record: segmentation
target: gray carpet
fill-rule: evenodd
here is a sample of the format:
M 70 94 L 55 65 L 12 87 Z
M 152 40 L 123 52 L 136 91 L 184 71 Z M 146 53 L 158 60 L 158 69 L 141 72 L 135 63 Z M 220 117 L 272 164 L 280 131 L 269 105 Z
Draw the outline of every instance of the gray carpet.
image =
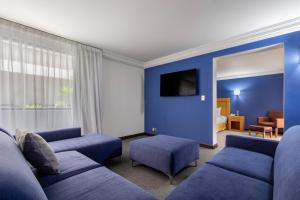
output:
M 163 200 L 174 188 L 195 171 L 202 165 L 211 158 L 219 151 L 224 147 L 225 143 L 225 138 L 227 134 L 247 135 L 247 132 L 241 133 L 226 131 L 218 133 L 218 148 L 214 149 L 209 149 L 200 147 L 200 159 L 198 162 L 198 167 L 188 167 L 184 169 L 175 176 L 173 183 L 173 185 L 170 185 L 169 180 L 167 176 L 160 172 L 150 168 L 143 165 L 139 165 L 135 167 L 131 167 L 131 162 L 128 155 L 128 144 L 130 141 L 138 139 L 146 136 L 137 137 L 129 139 L 123 141 L 123 151 L 122 160 L 117 159 L 113 159 L 107 162 L 106 166 L 113 171 L 139 186 L 145 190 L 153 194 L 157 199 Z M 278 141 L 281 138 L 277 138 Z

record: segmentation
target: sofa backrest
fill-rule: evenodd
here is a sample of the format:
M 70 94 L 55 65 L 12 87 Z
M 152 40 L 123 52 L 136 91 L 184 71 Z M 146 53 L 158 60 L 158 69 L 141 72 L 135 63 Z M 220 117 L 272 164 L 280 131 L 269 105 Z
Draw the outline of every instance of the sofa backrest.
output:
M 0 128 L 0 132 L 4 133 L 13 138 L 13 135 L 6 130 L 1 127 Z
M 44 192 L 30 168 L 22 153 L 13 139 L 6 134 L 0 131 L 0 199 L 3 200 L 48 200 Z
M 294 126 L 287 130 L 284 134 L 276 150 L 274 164 L 274 173 L 273 200 L 294 200 L 300 198 L 300 126 Z
M 281 111 L 271 111 L 268 113 L 268 117 L 272 120 L 270 121 L 275 122 L 277 118 L 283 118 L 283 112 Z
M 56 141 L 61 140 L 68 139 L 72 138 L 81 137 L 81 128 L 69 128 L 65 129 L 56 130 L 40 132 L 36 133 L 38 134 L 42 137 L 48 142 Z

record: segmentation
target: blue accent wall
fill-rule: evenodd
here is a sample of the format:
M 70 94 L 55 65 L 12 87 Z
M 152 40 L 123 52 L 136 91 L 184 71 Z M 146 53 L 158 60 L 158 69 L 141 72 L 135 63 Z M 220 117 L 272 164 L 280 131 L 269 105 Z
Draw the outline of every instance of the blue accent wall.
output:
M 212 68 L 206 66 L 210 66 L 212 61 L 207 57 L 196 57 L 191 59 L 180 61 L 170 64 L 168 64 L 163 67 L 156 67 L 145 70 L 145 121 L 146 125 L 145 130 L 150 133 L 153 126 L 156 128 L 159 134 L 164 134 L 195 139 L 206 144 L 212 143 L 211 138 L 204 136 L 211 132 L 212 132 L 212 127 L 207 125 L 212 123 L 211 111 L 212 103 L 212 76 L 206 76 L 206 74 L 212 74 Z M 160 74 L 189 69 L 193 68 L 197 68 L 199 75 L 198 84 L 199 94 L 205 94 L 207 100 L 201 103 L 199 95 L 195 96 L 169 97 L 160 97 Z M 204 134 L 200 132 L 204 130 Z
M 194 139 L 203 144 L 213 145 L 212 120 L 212 115 L 213 109 L 212 105 L 213 69 L 213 58 L 272 45 L 282 43 L 284 46 L 285 59 L 284 82 L 284 104 L 285 128 L 300 124 L 300 62 L 299 58 L 300 48 L 300 32 L 295 32 L 255 42 L 202 55 L 146 69 L 145 70 L 145 131 L 150 133 L 152 127 L 157 128 L 158 134 L 165 134 Z M 187 97 L 160 97 L 160 74 L 182 70 L 194 68 L 199 69 L 200 76 L 199 83 L 199 96 Z M 206 95 L 206 101 L 200 101 L 200 95 Z
M 251 77 L 217 81 L 217 98 L 231 98 L 231 113 L 236 113 L 236 110 L 239 110 L 241 115 L 245 116 L 245 128 L 247 128 L 252 124 L 256 124 L 256 120 L 258 116 L 265 116 L 270 111 L 283 111 L 283 74 L 274 74 L 276 75 L 271 75 Z M 241 92 L 239 97 L 235 96 L 233 91 L 236 89 L 240 89 Z

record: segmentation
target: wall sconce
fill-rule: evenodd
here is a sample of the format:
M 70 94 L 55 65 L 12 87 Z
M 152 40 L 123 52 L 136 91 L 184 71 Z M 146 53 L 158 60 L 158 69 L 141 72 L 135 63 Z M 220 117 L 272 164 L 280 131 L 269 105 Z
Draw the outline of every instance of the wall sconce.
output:
M 235 89 L 234 91 L 234 95 L 238 97 L 240 96 L 240 89 Z

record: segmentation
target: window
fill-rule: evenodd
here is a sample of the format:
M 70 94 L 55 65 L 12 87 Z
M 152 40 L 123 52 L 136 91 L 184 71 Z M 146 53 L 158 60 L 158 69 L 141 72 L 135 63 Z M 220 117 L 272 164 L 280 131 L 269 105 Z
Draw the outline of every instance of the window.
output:
M 73 84 L 73 78 L 72 55 L 65 52 L 61 52 L 50 49 L 46 49 L 31 45 L 20 43 L 14 41 L 2 40 L 0 43 L 0 103 L 0 124 L 11 129 L 20 128 L 29 128 L 33 130 L 46 130 L 65 127 L 72 126 L 72 106 Z

